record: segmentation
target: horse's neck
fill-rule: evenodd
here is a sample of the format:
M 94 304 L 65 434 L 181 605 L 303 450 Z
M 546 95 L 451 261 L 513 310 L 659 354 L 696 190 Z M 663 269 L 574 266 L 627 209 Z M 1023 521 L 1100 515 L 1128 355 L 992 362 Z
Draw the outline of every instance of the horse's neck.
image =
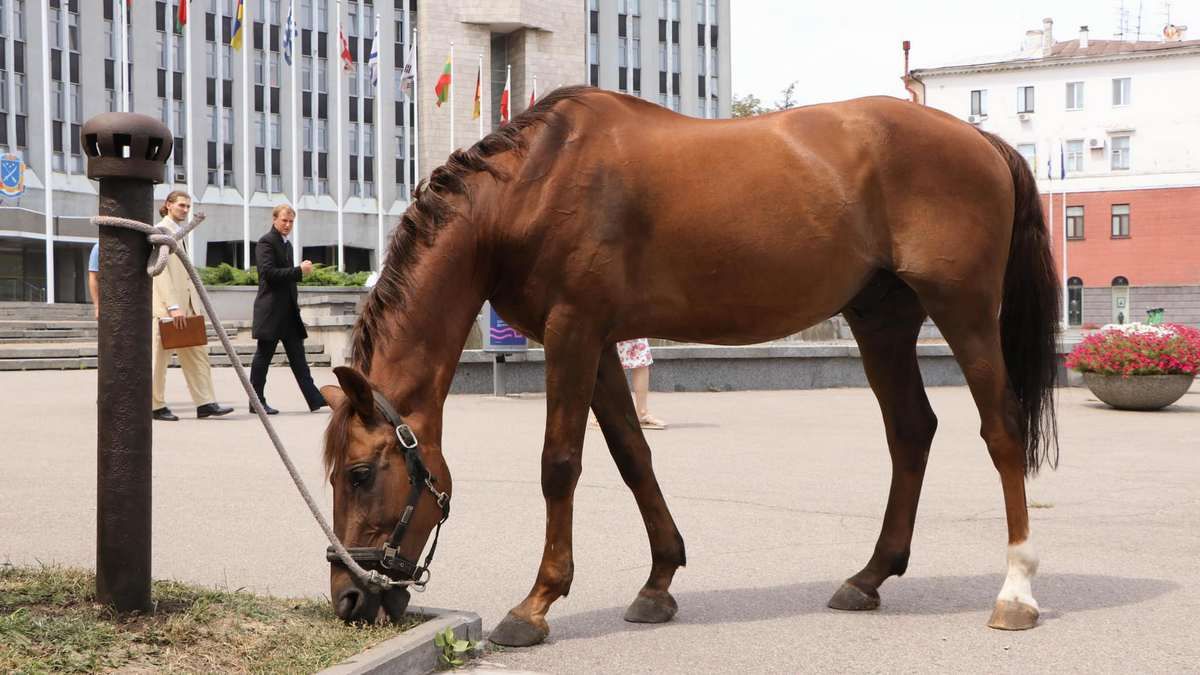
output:
M 408 271 L 410 283 L 403 305 L 392 309 L 386 320 L 391 337 L 377 344 L 372 358 L 371 379 L 384 386 L 391 385 L 401 390 L 390 392 L 396 400 L 411 401 L 415 407 L 440 409 L 448 393 L 459 359 L 472 325 L 485 298 L 487 273 L 471 232 L 454 223 L 438 235 L 432 246 L 424 249 Z

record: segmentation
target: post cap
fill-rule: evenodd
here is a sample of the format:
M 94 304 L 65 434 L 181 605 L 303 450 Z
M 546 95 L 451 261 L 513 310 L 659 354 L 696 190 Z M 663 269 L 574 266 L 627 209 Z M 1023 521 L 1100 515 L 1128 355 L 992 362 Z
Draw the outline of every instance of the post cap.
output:
M 115 177 L 128 178 L 138 178 L 157 183 L 163 182 L 165 164 L 172 152 L 173 138 L 169 129 L 157 119 L 146 115 L 134 113 L 110 112 L 94 116 L 82 125 L 81 140 L 84 152 L 88 156 L 87 176 L 92 179 Z

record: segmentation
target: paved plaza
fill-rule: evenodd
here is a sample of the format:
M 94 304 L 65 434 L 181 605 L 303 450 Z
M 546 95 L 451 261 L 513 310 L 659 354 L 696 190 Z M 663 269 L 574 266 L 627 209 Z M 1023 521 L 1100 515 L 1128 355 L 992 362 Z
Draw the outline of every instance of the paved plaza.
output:
M 885 502 L 890 470 L 878 410 L 869 389 L 712 393 L 652 394 L 652 411 L 672 424 L 667 431 L 648 432 L 660 481 L 687 544 L 688 561 L 671 588 L 681 607 L 675 621 L 664 625 L 628 625 L 620 617 L 649 572 L 649 551 L 640 517 L 596 430 L 589 428 L 575 510 L 575 579 L 571 594 L 554 605 L 548 643 L 533 648 L 491 651 L 480 668 L 554 673 L 835 672 L 1194 672 L 1200 662 L 1200 591 L 1195 587 L 1200 549 L 1200 384 L 1178 403 L 1160 413 L 1119 412 L 1097 403 L 1084 388 L 1060 392 L 1061 465 L 1029 483 L 1033 533 L 1042 561 L 1033 589 L 1043 608 L 1043 623 L 1033 631 L 1006 634 L 984 626 L 1003 579 L 1006 536 L 999 482 L 977 430 L 978 417 L 964 387 L 931 388 L 929 394 L 941 424 L 933 447 L 907 576 L 884 584 L 880 611 L 863 614 L 835 613 L 824 604 L 843 579 L 858 570 L 871 554 Z M 224 587 L 310 597 L 329 593 L 323 536 L 297 495 L 257 420 L 245 412 L 245 397 L 230 368 L 213 372 L 219 399 L 238 411 L 224 419 L 196 421 L 179 370 L 168 375 L 168 403 L 184 420 L 154 425 L 154 576 Z M 538 478 L 545 400 L 529 397 L 452 396 L 446 405 L 444 449 L 454 478 L 453 512 L 443 531 L 429 589 L 413 604 L 472 610 L 490 631 L 530 588 L 543 545 L 544 512 Z M 95 372 L 1 372 L 0 561 L 95 565 Z M 321 480 L 320 441 L 328 414 L 307 412 L 287 369 L 274 369 L 267 398 L 284 413 L 272 418 L 327 513 L 332 493 Z M 316 369 L 319 385 L 335 381 L 329 369 Z

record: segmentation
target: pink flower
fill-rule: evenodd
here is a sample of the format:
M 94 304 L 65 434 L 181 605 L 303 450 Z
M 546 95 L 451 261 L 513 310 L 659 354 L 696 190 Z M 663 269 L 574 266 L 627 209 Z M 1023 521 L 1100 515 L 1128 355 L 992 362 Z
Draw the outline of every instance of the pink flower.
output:
M 1194 374 L 1200 370 L 1200 329 L 1178 324 L 1149 325 L 1129 324 L 1121 326 L 1109 326 L 1084 338 L 1066 359 L 1066 366 L 1077 371 L 1125 375 Z

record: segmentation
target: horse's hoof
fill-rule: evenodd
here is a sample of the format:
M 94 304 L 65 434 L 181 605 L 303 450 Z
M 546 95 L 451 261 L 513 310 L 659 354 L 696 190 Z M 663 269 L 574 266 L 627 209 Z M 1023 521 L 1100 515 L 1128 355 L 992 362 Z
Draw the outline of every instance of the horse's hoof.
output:
M 828 607 L 838 610 L 853 611 L 876 610 L 880 605 L 880 598 L 877 591 L 865 592 L 849 582 L 845 582 L 832 597 L 828 603 Z
M 1027 630 L 1036 626 L 1039 618 L 1039 610 L 1031 605 L 1015 601 L 998 600 L 988 623 L 989 627 L 1002 630 Z
M 671 620 L 677 613 L 678 607 L 674 598 L 666 592 L 651 595 L 640 593 L 628 608 L 624 616 L 624 621 L 638 623 L 664 623 Z
M 495 644 L 513 647 L 524 647 L 538 644 L 545 640 L 549 633 L 548 627 L 538 627 L 518 617 L 510 611 L 489 635 L 489 640 Z

